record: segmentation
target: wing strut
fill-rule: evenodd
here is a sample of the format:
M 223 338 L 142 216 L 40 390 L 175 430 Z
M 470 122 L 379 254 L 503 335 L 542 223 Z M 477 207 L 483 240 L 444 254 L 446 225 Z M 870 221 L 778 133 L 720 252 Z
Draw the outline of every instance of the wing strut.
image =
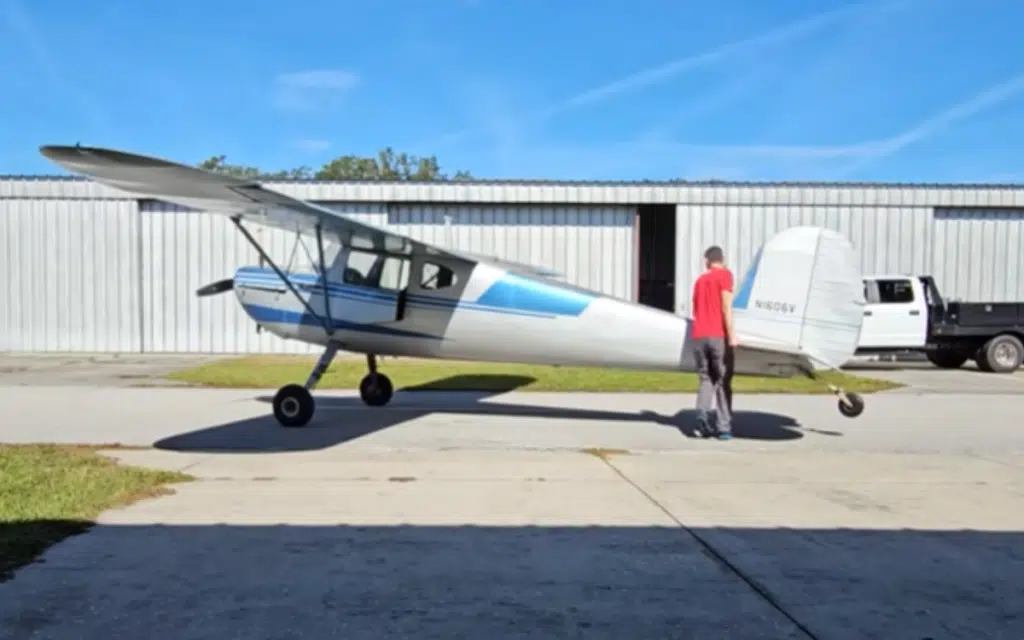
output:
M 319 266 L 321 284 L 327 324 L 328 326 L 327 331 L 329 338 L 333 333 L 334 322 L 331 315 L 330 302 L 328 288 L 327 273 L 323 242 L 322 225 L 318 223 L 315 228 L 318 252 Z
M 267 263 L 295 296 L 303 305 L 311 316 L 321 323 L 329 336 L 333 335 L 333 324 L 329 319 L 329 300 L 327 288 L 322 247 L 320 241 L 320 227 L 317 225 L 318 242 L 321 246 L 320 259 L 323 286 L 322 290 L 328 317 L 326 318 L 316 312 L 305 298 L 303 298 L 292 282 L 276 264 L 243 225 L 238 217 L 232 217 L 231 220 L 247 240 L 260 255 L 263 260 Z

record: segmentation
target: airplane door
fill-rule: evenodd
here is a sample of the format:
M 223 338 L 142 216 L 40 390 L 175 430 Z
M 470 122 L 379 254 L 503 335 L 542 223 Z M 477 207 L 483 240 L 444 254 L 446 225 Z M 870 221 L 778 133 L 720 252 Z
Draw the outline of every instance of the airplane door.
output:
M 360 249 L 350 249 L 345 261 L 341 279 L 345 293 L 337 297 L 332 303 L 333 318 L 360 324 L 373 324 L 394 323 L 403 319 L 407 301 L 407 290 L 410 277 L 411 263 L 408 258 Z
M 412 302 L 404 313 L 405 322 L 417 330 L 441 335 L 446 332 L 464 291 L 470 270 L 465 265 L 438 257 L 419 257 L 413 265 L 412 279 L 409 284 L 407 296 Z

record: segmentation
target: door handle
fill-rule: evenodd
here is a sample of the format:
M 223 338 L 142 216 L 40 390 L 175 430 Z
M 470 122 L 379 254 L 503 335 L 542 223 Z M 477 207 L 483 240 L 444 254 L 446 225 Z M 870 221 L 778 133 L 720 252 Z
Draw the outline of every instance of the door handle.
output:
M 870 311 L 864 311 L 864 316 L 872 316 L 873 314 L 873 312 L 869 310 Z
M 920 315 L 920 311 L 918 310 L 912 310 L 908 312 L 909 314 L 910 315 L 915 316 Z

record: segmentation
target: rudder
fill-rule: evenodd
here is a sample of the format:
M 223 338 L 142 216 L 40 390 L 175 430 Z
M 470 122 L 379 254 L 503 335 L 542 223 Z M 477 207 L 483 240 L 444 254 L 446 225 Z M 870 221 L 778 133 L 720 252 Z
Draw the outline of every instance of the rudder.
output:
M 736 291 L 733 304 L 734 324 L 740 340 L 805 353 L 817 368 L 839 367 L 852 357 L 857 347 L 863 318 L 863 285 L 853 245 L 840 232 L 818 227 L 793 227 L 775 235 L 759 249 Z

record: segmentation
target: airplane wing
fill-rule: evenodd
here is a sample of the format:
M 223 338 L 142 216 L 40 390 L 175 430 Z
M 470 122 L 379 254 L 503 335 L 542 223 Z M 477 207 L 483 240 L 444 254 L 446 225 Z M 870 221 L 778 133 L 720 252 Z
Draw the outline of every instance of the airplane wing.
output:
M 405 254 L 419 253 L 443 255 L 473 262 L 489 262 L 502 267 L 521 270 L 536 275 L 558 275 L 542 268 L 435 246 L 403 235 L 363 223 L 325 207 L 268 189 L 256 182 L 188 166 L 163 159 L 96 147 L 47 145 L 40 148 L 40 154 L 69 171 L 87 176 L 103 184 L 144 197 L 154 198 L 194 209 L 219 213 L 251 222 L 292 232 L 313 233 L 318 225 L 325 233 L 334 235 L 346 246 Z

